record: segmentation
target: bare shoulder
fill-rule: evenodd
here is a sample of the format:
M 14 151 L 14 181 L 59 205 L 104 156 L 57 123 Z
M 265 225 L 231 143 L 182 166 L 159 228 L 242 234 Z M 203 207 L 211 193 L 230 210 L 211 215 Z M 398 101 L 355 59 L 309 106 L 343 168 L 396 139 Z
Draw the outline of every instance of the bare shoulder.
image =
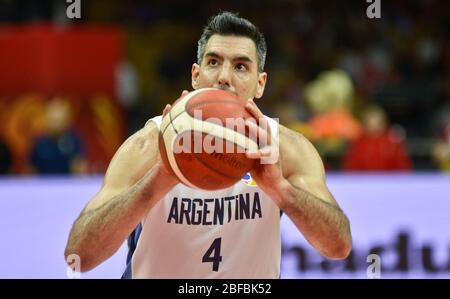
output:
M 132 186 L 142 178 L 145 174 L 159 160 L 158 141 L 158 137 L 159 129 L 155 123 L 149 122 L 141 129 L 129 137 L 120 147 L 116 152 L 109 165 L 105 175 L 102 187 L 95 197 L 89 203 L 87 208 L 92 209 L 97 207 L 104 203 L 115 195 L 119 194 Z
M 135 151 L 139 153 L 146 153 L 153 150 L 156 145 L 157 148 L 159 129 L 155 123 L 149 120 L 144 127 L 132 135 L 126 140 L 124 144 L 127 150 Z
M 106 174 L 104 184 L 113 184 L 116 186 L 130 186 L 137 182 L 159 159 L 158 142 L 158 138 L 159 130 L 157 126 L 154 122 L 148 122 L 144 127 L 129 137 L 119 148 L 111 161 Z
M 326 178 L 325 171 L 322 160 L 316 149 L 308 139 L 299 133 L 280 125 L 280 150 L 281 164 L 283 175 L 292 185 L 302 188 L 319 198 L 339 208 L 339 206 L 326 185 Z
M 280 124 L 280 132 L 279 136 L 280 140 L 280 152 L 283 154 L 298 156 L 316 154 L 317 152 L 311 142 L 305 137 L 300 133 L 292 130 Z
M 301 134 L 280 124 L 279 127 L 280 137 L 280 141 L 283 140 L 283 142 L 289 143 L 289 144 L 293 143 L 295 144 L 299 144 L 308 140 Z
M 280 154 L 284 177 L 288 177 L 293 174 L 305 175 L 310 174 L 320 175 L 320 176 L 324 175 L 324 170 L 321 158 L 314 146 L 308 139 L 301 134 L 290 129 L 282 125 L 279 128 Z

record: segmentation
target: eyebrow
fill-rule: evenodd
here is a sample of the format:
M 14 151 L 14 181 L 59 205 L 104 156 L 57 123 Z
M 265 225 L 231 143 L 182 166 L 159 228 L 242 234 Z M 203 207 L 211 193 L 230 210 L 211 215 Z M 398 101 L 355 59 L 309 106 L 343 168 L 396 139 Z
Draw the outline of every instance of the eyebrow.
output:
M 253 62 L 252 59 L 247 56 L 243 55 L 244 56 L 240 56 L 233 58 L 233 61 L 242 61 L 251 63 Z M 205 57 L 209 57 L 222 59 L 223 57 L 216 52 L 212 51 L 211 52 L 207 52 L 205 55 Z

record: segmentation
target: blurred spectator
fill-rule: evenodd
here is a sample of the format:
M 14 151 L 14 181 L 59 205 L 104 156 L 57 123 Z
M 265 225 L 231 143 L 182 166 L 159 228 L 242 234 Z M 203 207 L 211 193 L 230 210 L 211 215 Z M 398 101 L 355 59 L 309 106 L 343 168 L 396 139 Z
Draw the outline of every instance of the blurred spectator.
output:
M 426 167 L 430 167 L 430 148 L 443 118 L 448 117 L 449 110 L 436 105 L 448 102 L 444 97 L 449 95 L 449 78 L 450 56 L 448 37 L 448 1 L 442 0 L 420 1 L 384 1 L 382 23 L 371 20 L 364 16 L 367 5 L 354 5 L 347 1 L 258 1 L 258 9 L 252 9 L 253 1 L 231 1 L 227 2 L 207 1 L 185 14 L 187 1 L 82 1 L 82 20 L 67 19 L 65 1 L 0 0 L 0 23 L 8 24 L 49 21 L 56 25 L 78 23 L 89 25 L 112 25 L 125 30 L 124 56 L 134 65 L 135 71 L 121 65 L 118 99 L 132 116 L 127 119 L 128 133 L 136 131 L 147 121 L 149 115 L 156 113 L 177 96 L 180 90 L 191 88 L 186 72 L 191 66 L 191 54 L 180 56 L 179 50 L 194 49 L 201 20 L 212 13 L 221 10 L 239 11 L 244 16 L 256 20 L 267 34 L 267 40 L 270 56 L 266 64 L 272 76 L 271 83 L 267 85 L 263 100 L 258 102 L 268 115 L 274 115 L 272 108 L 286 103 L 279 98 L 295 97 L 303 87 L 303 82 L 309 82 L 321 72 L 338 67 L 346 71 L 352 79 L 355 95 L 362 99 L 369 99 L 383 106 L 391 121 L 401 125 L 407 132 L 410 154 L 415 160 L 415 168 L 420 167 L 426 151 Z M 296 105 L 295 119 L 290 127 L 305 134 L 316 144 L 326 163 L 332 155 L 340 164 L 347 142 L 357 137 L 361 130 L 351 114 L 357 110 L 353 107 L 333 111 L 328 115 L 316 112 L 310 126 L 305 126 L 306 118 L 300 108 L 302 102 L 288 103 Z M 7 140 L 13 151 L 15 146 Z M 357 106 L 371 103 L 359 102 Z
M 135 131 L 134 118 L 136 114 L 138 107 L 137 107 L 139 98 L 138 83 L 138 75 L 136 71 L 135 66 L 128 60 L 124 59 L 118 66 L 115 73 L 116 79 L 116 92 L 118 100 L 125 112 L 125 119 L 128 126 L 128 132 L 126 133 L 131 133 Z
M 309 83 L 305 89 L 305 98 L 313 114 L 308 124 L 310 128 L 310 139 L 316 146 L 325 161 L 326 168 L 336 168 L 342 154 L 348 142 L 356 139 L 361 133 L 362 129 L 360 124 L 356 118 L 352 115 L 351 109 L 353 105 L 354 97 L 354 89 L 352 81 L 347 73 L 341 70 L 335 69 L 327 71 L 321 73 L 316 80 Z
M 138 94 L 137 79 L 138 81 L 137 74 L 135 68 L 133 64 L 127 60 L 123 60 L 118 66 L 116 70 L 116 91 L 118 99 L 121 105 L 126 108 L 130 108 L 136 105 Z
M 306 98 L 309 105 L 314 114 L 310 122 L 312 128 L 316 139 L 323 139 L 334 138 L 346 140 L 352 140 L 358 137 L 361 132 L 361 126 L 351 113 L 351 107 L 353 104 L 354 91 L 353 84 L 350 78 L 344 71 L 338 70 L 330 70 L 320 74 L 316 80 L 307 85 L 305 92 Z
M 450 171 L 450 121 L 449 121 L 444 131 L 444 133 L 441 139 L 437 141 L 432 150 L 432 156 L 433 160 L 439 169 L 443 171 Z
M 81 140 L 73 129 L 71 123 L 70 108 L 67 102 L 56 99 L 49 102 L 47 107 L 46 116 L 46 125 L 47 130 L 45 134 L 37 138 L 31 151 L 30 162 L 34 171 L 40 174 L 67 174 L 71 173 L 75 174 L 84 173 L 86 168 L 86 162 L 85 162 Z
M 385 112 L 379 106 L 370 106 L 363 112 L 363 120 L 364 130 L 362 135 L 351 144 L 345 156 L 344 167 L 345 170 L 373 171 L 406 170 L 411 170 L 411 162 L 408 154 L 405 148 L 403 137 L 396 130 L 389 126 Z
M 11 167 L 12 163 L 11 151 L 10 150 L 6 143 L 1 139 L 0 140 L 0 174 L 7 174 L 9 171 Z

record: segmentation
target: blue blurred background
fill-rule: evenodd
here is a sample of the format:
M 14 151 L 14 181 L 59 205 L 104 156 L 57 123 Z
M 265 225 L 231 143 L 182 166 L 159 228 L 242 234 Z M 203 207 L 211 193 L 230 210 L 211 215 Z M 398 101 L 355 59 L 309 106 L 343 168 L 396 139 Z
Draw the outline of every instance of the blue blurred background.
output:
M 81 19 L 69 19 L 66 14 L 69 4 L 64 1 L 0 0 L 0 151 L 1 254 L 16 258 L 0 267 L 0 277 L 66 277 L 62 252 L 71 224 L 87 201 L 100 188 L 102 175 L 116 150 L 127 137 L 141 128 L 150 117 L 160 114 L 165 104 L 173 102 L 184 88 L 191 90 L 190 70 L 196 56 L 197 41 L 209 17 L 223 10 L 236 12 L 255 23 L 265 35 L 268 45 L 267 69 L 268 81 L 264 96 L 257 103 L 266 114 L 280 119 L 280 123 L 305 135 L 317 148 L 331 177 L 331 190 L 339 193 L 338 200 L 355 218 L 365 206 L 381 205 L 377 223 L 393 223 L 375 239 L 365 239 L 374 228 L 364 225 L 364 221 L 352 223 L 356 245 L 360 239 L 366 253 L 398 236 L 401 248 L 402 233 L 413 235 L 426 226 L 416 246 L 441 248 L 437 256 L 442 266 L 397 270 L 401 277 L 448 276 L 450 272 L 449 234 L 441 228 L 450 226 L 449 220 L 438 217 L 450 196 L 448 173 L 450 169 L 450 85 L 449 2 L 441 0 L 381 1 L 381 18 L 367 18 L 367 1 L 294 1 L 290 0 L 208 1 L 127 1 L 111 0 L 81 1 Z M 284 237 L 284 247 L 294 249 L 282 251 L 286 277 L 339 277 L 349 274 L 340 266 L 302 266 L 289 255 L 296 251 L 299 258 L 310 251 L 309 245 L 296 233 L 291 237 Z M 104 265 L 85 277 L 119 277 L 124 261 L 125 246 L 120 252 Z M 27 232 L 31 233 L 43 265 L 32 271 L 27 267 L 29 254 L 15 249 L 33 247 Z M 31 214 L 39 215 L 50 209 L 55 217 L 34 218 L 27 214 L 31 201 L 34 205 Z M 420 265 L 424 255 L 418 251 L 407 263 Z M 396 215 L 405 215 L 405 219 L 422 219 L 415 225 L 410 221 L 396 222 Z M 356 177 L 361 178 L 373 195 L 368 198 L 366 189 L 361 188 Z M 288 219 L 283 218 L 284 234 L 290 236 Z M 416 210 L 396 208 L 409 206 L 412 200 L 417 201 Z M 364 269 L 360 267 L 357 277 L 366 277 Z M 360 250 L 358 263 L 366 264 Z M 389 260 L 389 249 L 380 255 Z

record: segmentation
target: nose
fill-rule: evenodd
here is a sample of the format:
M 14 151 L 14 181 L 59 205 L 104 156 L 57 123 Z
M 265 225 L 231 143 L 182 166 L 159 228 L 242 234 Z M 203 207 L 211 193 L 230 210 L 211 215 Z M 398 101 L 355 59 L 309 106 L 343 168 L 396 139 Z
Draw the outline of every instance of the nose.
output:
M 231 85 L 231 75 L 230 66 L 227 64 L 229 63 L 224 63 L 220 71 L 218 78 L 218 82 L 217 82 L 222 88 L 225 87 L 229 88 Z

